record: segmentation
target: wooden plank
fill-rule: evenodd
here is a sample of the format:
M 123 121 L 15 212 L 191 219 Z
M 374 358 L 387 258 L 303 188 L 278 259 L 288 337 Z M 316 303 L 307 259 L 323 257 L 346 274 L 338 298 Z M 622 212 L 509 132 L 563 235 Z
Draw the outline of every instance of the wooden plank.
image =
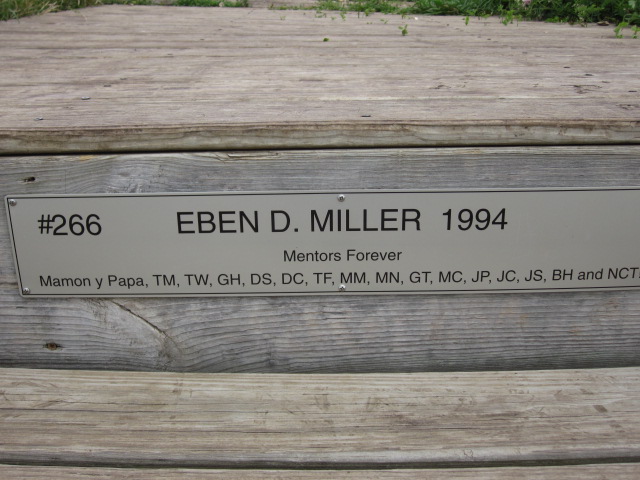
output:
M 638 292 L 614 292 L 432 296 L 320 297 L 162 299 L 22 299 L 18 292 L 5 215 L 0 215 L 0 363 L 5 366 L 62 368 L 234 372 L 388 372 L 450 370 L 573 368 L 640 365 L 640 296 Z M 586 147 L 281 151 L 261 152 L 215 152 L 194 154 L 29 156 L 4 158 L 0 189 L 4 194 L 227 191 L 375 189 L 567 187 L 640 185 L 640 146 Z
M 0 463 L 62 466 L 158 466 L 218 468 L 413 468 L 465 466 L 469 467 L 640 462 L 640 368 L 621 369 L 459 373 L 340 375 L 198 374 L 130 373 L 0 369 L 0 437 Z
M 143 480 L 178 480 L 182 479 L 215 480 L 235 480 L 239 479 L 254 480 L 287 480 L 291 479 L 304 480 L 340 480 L 347 479 L 396 480 L 427 478 L 433 480 L 462 480 L 466 479 L 481 480 L 547 480 L 552 478 L 558 480 L 636 480 L 640 474 L 640 463 L 621 464 L 578 465 L 555 467 L 511 467 L 489 468 L 435 469 L 367 470 L 227 470 L 165 468 L 161 469 L 73 467 L 52 467 L 0 465 L 0 474 L 7 478 L 26 480 L 47 479 L 81 480 L 85 479 L 102 480 L 126 480 L 130 479 Z
M 0 153 L 28 153 L 275 148 L 577 144 L 636 143 L 640 142 L 638 86 L 640 55 L 633 40 L 615 40 L 612 29 L 526 22 L 505 27 L 496 19 L 472 19 L 467 27 L 460 17 L 410 17 L 348 14 L 344 20 L 335 12 L 291 11 L 283 12 L 264 9 L 199 9 L 168 7 L 110 6 L 6 22 L 0 32 L 0 99 Z M 398 28 L 408 24 L 409 35 L 402 36 Z

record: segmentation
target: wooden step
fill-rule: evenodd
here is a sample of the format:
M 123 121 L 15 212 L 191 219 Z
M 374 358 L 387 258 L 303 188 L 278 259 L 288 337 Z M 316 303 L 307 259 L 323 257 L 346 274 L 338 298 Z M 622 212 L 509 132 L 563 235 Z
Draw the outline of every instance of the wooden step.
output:
M 153 6 L 107 6 L 5 22 L 0 30 L 0 153 L 31 153 L 204 150 L 217 149 L 595 144 L 640 143 L 638 84 L 640 53 L 633 38 L 616 39 L 612 27 L 522 22 L 506 26 L 495 18 L 440 17 L 348 13 L 305 11 L 280 11 L 265 9 L 201 9 Z
M 550 467 L 538 466 L 516 467 L 438 469 L 353 470 L 287 470 L 205 469 L 163 468 L 162 469 L 97 467 L 60 467 L 0 465 L 0 474 L 3 478 L 27 480 L 181 480 L 337 480 L 412 480 L 420 479 L 439 480 L 622 480 L 636 480 L 640 475 L 640 463 L 618 464 L 574 465 Z
M 459 373 L 307 375 L 132 373 L 11 369 L 0 369 L 0 463 L 68 467 L 137 467 L 279 469 L 370 469 L 587 465 L 597 463 L 634 463 L 640 461 L 640 367 L 613 369 Z
M 0 350 L 0 364 L 7 367 L 133 370 L 160 370 L 241 373 L 342 373 L 619 367 L 640 365 L 640 293 L 632 291 L 602 291 L 555 293 L 447 295 L 394 295 L 317 297 L 137 298 L 60 298 L 38 299 L 20 297 L 6 215 L 0 215 L 0 338 L 8 339 L 6 348 Z M 244 151 L 232 152 L 76 155 L 4 157 L 0 189 L 7 194 L 170 192 L 315 190 L 444 189 L 640 186 L 640 145 L 584 147 L 527 147 Z M 633 258 L 623 260 L 636 266 Z

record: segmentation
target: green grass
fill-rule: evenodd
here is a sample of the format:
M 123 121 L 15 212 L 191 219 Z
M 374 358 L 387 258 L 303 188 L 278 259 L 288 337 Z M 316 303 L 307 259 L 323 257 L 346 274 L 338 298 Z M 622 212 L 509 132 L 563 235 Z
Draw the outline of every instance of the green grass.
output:
M 509 4 L 503 9 L 513 11 L 515 15 L 519 15 L 526 19 L 586 24 L 594 22 L 602 22 L 619 23 L 625 21 L 631 24 L 640 24 L 640 0 L 576 0 L 572 1 L 552 0 L 533 0 L 526 8 L 517 2 L 504 2 Z
M 628 25 L 640 25 L 640 0 L 532 0 L 526 4 L 521 0 L 417 0 L 404 2 L 396 0 L 350 0 L 344 5 L 335 0 L 320 0 L 317 7 L 324 10 L 344 10 L 368 13 L 376 12 L 402 14 L 449 15 L 472 16 L 482 17 L 495 15 L 503 18 L 505 24 L 518 20 L 531 20 L 585 24 L 597 22 L 609 22 L 615 25 L 625 21 Z
M 132 4 L 139 5 L 150 4 L 151 0 L 0 0 L 0 20 L 6 20 L 52 12 L 82 8 L 100 5 L 115 4 Z
M 23 17 L 24 16 L 36 15 L 54 11 L 81 8 L 98 4 L 100 0 L 0 0 L 0 20 L 4 20 Z
M 15 19 L 27 16 L 36 15 L 51 12 L 67 10 L 100 5 L 119 4 L 146 5 L 152 3 L 151 0 L 0 0 L 0 21 L 3 20 Z M 175 0 L 172 5 L 210 7 L 214 6 L 237 7 L 249 7 L 249 0 Z
M 319 10 L 355 11 L 367 14 L 377 12 L 408 15 L 412 14 L 476 16 L 480 17 L 494 15 L 501 16 L 505 25 L 518 20 L 532 20 L 586 24 L 594 22 L 608 22 L 615 25 L 640 26 L 640 0 L 532 0 L 526 4 L 521 0 L 349 0 L 344 4 L 337 0 L 319 0 L 315 8 Z M 150 3 L 150 0 L 0 0 L 0 20 L 4 20 L 49 12 L 97 5 L 118 3 L 137 4 Z M 245 7 L 250 6 L 250 0 L 174 0 L 173 5 L 194 6 L 208 6 Z

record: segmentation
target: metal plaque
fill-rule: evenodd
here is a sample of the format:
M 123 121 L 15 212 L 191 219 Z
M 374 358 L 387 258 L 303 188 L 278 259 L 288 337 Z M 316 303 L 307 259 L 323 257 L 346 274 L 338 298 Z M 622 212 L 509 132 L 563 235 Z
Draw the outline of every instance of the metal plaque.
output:
M 604 189 L 563 189 L 444 191 L 380 191 L 76 195 L 18 195 L 5 197 L 21 293 L 25 296 L 172 296 L 447 293 L 640 289 L 640 188 L 608 188 Z

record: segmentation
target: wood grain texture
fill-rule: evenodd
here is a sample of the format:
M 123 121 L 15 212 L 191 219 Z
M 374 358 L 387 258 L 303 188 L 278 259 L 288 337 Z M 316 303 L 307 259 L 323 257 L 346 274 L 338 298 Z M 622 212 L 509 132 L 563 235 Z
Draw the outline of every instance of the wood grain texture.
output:
M 18 292 L 5 215 L 0 215 L 0 364 L 5 366 L 54 368 L 242 372 L 385 372 L 608 367 L 640 365 L 640 293 L 627 292 L 347 297 L 304 297 L 145 299 L 22 299 Z M 640 146 L 602 147 L 492 148 L 216 152 L 193 154 L 85 155 L 4 157 L 0 188 L 4 194 L 226 191 L 376 189 L 485 188 L 619 186 L 640 185 Z
M 418 479 L 441 480 L 617 480 L 636 480 L 640 474 L 640 463 L 621 464 L 578 465 L 555 467 L 510 467 L 488 468 L 440 469 L 355 470 L 252 470 L 161 468 L 163 469 L 137 468 L 59 467 L 0 465 L 0 474 L 5 478 L 25 480 L 169 480 L 342 480 L 395 480 Z
M 297 148 L 639 143 L 640 54 L 634 39 L 615 39 L 613 29 L 523 22 L 505 27 L 496 18 L 472 19 L 466 27 L 461 17 L 410 17 L 348 14 L 343 22 L 337 12 L 275 11 L 264 9 L 199 9 L 168 7 L 109 6 L 5 22 L 0 30 L 0 153 L 28 153 Z M 409 35 L 403 37 L 397 27 L 408 25 Z
M 126 373 L 7 369 L 0 370 L 1 462 L 59 466 L 125 466 L 202 468 L 399 468 L 511 466 L 632 462 L 640 462 L 640 368 L 602 370 L 361 375 L 315 375 Z

